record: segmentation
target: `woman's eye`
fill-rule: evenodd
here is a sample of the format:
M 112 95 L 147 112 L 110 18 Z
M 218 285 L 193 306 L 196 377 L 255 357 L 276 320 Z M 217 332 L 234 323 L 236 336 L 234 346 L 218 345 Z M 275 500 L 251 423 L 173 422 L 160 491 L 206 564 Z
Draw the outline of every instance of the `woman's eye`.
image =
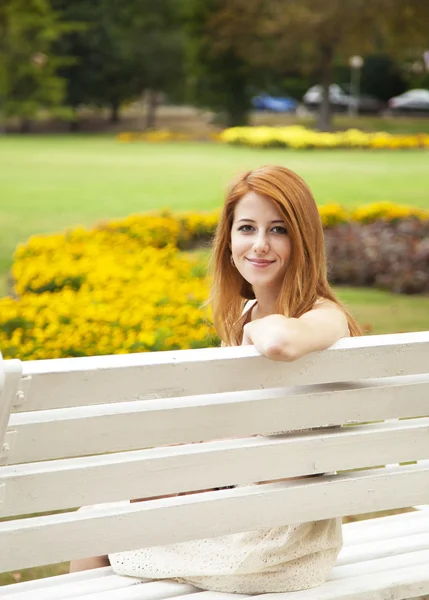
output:
M 241 231 L 245 232 L 249 232 L 253 230 L 253 227 L 250 225 L 241 225 L 238 230 Z
M 287 231 L 285 227 L 280 226 L 276 226 L 271 230 L 277 234 L 287 234 Z

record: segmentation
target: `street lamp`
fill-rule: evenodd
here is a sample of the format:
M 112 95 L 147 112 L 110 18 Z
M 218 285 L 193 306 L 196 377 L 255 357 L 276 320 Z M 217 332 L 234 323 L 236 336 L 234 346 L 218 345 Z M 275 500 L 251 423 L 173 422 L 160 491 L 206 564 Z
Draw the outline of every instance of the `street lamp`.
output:
M 358 55 L 354 56 L 351 56 L 349 60 L 349 65 L 351 70 L 350 75 L 350 99 L 348 108 L 348 112 L 350 116 L 356 116 L 358 112 L 360 89 L 361 69 L 364 63 L 364 61 L 362 57 Z

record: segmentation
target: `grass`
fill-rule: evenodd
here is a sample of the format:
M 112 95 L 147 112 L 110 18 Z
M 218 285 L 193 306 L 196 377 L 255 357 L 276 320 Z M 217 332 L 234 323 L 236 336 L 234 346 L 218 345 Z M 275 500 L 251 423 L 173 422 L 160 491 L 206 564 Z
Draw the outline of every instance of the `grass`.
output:
M 315 151 L 261 150 L 231 147 L 208 143 L 148 144 L 119 144 L 112 136 L 77 136 L 9 136 L 0 138 L 0 220 L 2 227 L 0 242 L 0 275 L 10 267 L 14 247 L 32 234 L 59 230 L 79 224 L 90 225 L 101 220 L 154 209 L 170 208 L 174 210 L 211 210 L 220 206 L 226 184 L 235 173 L 266 163 L 279 163 L 294 169 L 307 180 L 320 204 L 337 201 L 350 207 L 383 199 L 421 207 L 429 207 L 428 188 L 429 180 L 428 153 L 423 151 Z
M 69 562 L 54 564 L 40 567 L 36 567 L 0 574 L 0 586 L 39 579 L 68 573 L 69 569 Z
M 416 331 L 429 331 L 429 296 L 409 296 L 401 294 L 394 294 L 386 291 L 364 288 L 357 288 L 341 287 L 336 289 L 339 297 L 347 306 L 363 328 L 365 333 L 376 334 L 398 333 Z

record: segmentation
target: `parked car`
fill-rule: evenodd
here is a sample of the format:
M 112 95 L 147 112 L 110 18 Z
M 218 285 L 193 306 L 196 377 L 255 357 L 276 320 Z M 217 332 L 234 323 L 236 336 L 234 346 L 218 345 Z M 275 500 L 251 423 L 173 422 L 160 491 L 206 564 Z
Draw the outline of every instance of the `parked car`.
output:
M 294 112 L 298 105 L 297 101 L 290 97 L 277 97 L 271 96 L 267 94 L 262 94 L 253 98 L 252 99 L 252 104 L 255 109 L 260 110 L 265 110 L 275 112 Z
M 349 97 L 338 84 L 331 84 L 329 87 L 329 97 L 331 105 L 338 111 L 346 111 L 349 104 Z M 314 85 L 303 95 L 303 101 L 306 107 L 310 109 L 316 109 L 321 104 L 322 98 L 322 85 Z
M 388 107 L 391 112 L 429 112 L 429 90 L 423 89 L 413 89 L 392 98 L 388 102 Z
M 354 98 L 348 94 L 337 84 L 330 84 L 329 91 L 330 102 L 334 110 L 338 112 L 347 112 L 351 103 L 354 102 Z M 371 95 L 361 94 L 357 101 L 357 109 L 359 113 L 379 113 L 384 107 L 384 103 Z M 322 86 L 316 85 L 310 88 L 303 96 L 303 101 L 306 107 L 313 110 L 318 108 L 322 100 Z

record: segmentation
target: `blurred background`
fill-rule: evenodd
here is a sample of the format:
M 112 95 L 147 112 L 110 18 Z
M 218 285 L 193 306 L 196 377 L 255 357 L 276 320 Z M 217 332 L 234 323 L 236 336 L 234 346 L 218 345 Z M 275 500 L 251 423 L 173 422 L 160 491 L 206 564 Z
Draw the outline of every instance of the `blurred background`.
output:
M 71 0 L 3 0 L 0 15 L 1 40 L 0 93 L 3 131 L 11 132 L 121 129 L 125 126 L 140 129 L 168 124 L 178 129 L 208 125 L 231 126 L 258 121 L 258 110 L 278 115 L 271 123 L 295 122 L 293 118 L 308 117 L 322 130 L 348 124 L 347 120 L 333 121 L 333 115 L 416 116 L 429 114 L 429 53 L 428 31 L 429 8 L 420 0 L 366 0 L 313 2 L 309 0 L 159 0 L 155 3 L 148 0 Z
M 239 171 L 268 163 L 282 164 L 300 173 L 313 189 L 325 229 L 331 281 L 369 334 L 429 329 L 429 4 L 420 0 L 96 0 L 1 0 L 0 13 L 0 346 L 4 356 L 30 359 L 209 346 L 218 343 L 202 305 L 209 291 L 205 276 L 211 238 L 227 182 Z

